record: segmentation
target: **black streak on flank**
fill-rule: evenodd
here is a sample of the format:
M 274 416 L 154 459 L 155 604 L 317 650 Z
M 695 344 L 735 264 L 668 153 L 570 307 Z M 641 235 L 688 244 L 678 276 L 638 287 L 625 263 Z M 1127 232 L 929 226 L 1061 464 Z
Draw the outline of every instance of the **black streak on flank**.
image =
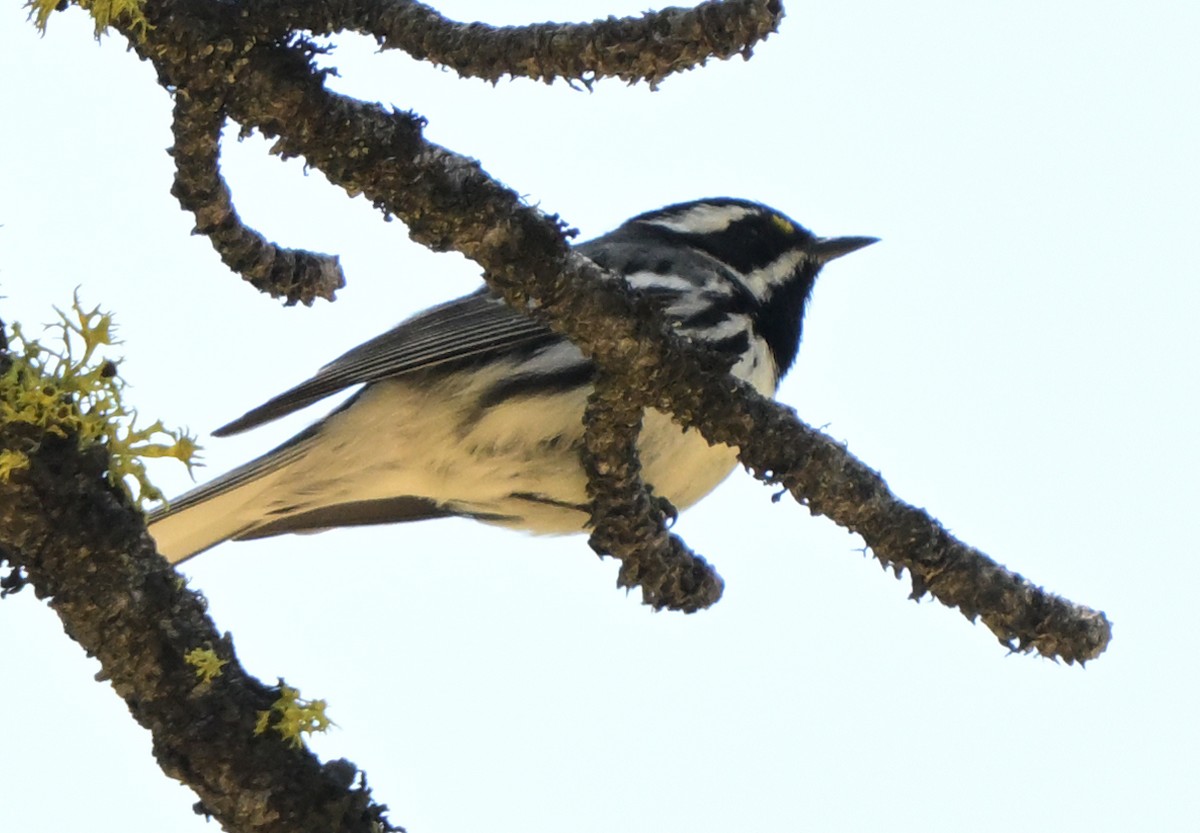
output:
M 594 366 L 589 362 L 581 361 L 564 368 L 549 372 L 520 374 L 496 383 L 481 396 L 478 404 L 479 408 L 485 410 L 514 397 L 529 396 L 550 396 L 563 393 L 577 387 L 589 384 L 594 379 Z

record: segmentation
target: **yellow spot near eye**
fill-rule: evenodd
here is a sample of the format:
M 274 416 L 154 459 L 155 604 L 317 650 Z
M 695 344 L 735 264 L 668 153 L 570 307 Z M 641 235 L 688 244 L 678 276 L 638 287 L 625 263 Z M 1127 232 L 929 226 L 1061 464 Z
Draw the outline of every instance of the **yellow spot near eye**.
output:
M 777 214 L 772 215 L 772 220 L 776 226 L 786 234 L 791 234 L 795 231 L 793 223 L 786 218 Z

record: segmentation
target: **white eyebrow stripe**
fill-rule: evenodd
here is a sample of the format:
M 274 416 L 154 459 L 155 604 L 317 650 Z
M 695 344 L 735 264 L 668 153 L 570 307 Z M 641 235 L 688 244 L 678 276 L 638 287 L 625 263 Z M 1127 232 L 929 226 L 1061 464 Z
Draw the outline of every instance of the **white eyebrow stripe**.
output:
M 678 232 L 704 234 L 722 231 L 737 221 L 753 213 L 753 209 L 745 206 L 701 204 L 693 207 L 682 213 L 660 218 L 644 220 L 643 222 Z

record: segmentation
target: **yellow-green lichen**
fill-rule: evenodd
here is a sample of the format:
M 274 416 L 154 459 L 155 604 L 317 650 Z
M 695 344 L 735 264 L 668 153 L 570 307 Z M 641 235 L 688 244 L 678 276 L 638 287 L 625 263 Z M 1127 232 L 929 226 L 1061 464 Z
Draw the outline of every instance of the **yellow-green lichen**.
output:
M 332 722 L 325 714 L 327 703 L 323 700 L 305 700 L 300 698 L 298 690 L 281 682 L 279 698 L 270 708 L 259 713 L 254 733 L 260 735 L 273 728 L 292 745 L 298 747 L 302 745 L 303 735 L 327 731 Z
M 47 329 L 59 331 L 57 351 L 25 335 L 19 324 L 12 325 L 7 368 L 0 375 L 0 425 L 28 427 L 24 432 L 8 432 L 18 446 L 0 450 L 0 480 L 28 465 L 28 457 L 46 437 L 74 438 L 82 448 L 98 443 L 104 445 L 109 455 L 107 478 L 138 506 L 164 498 L 148 479 L 143 459 L 151 457 L 173 457 L 191 468 L 198 460 L 196 439 L 182 430 L 167 430 L 160 420 L 145 428 L 137 425 L 137 413 L 122 402 L 123 383 L 115 362 L 100 356 L 100 348 L 116 344 L 112 316 L 96 308 L 85 312 L 76 296 L 70 314 L 55 309 L 61 320 Z
M 0 451 L 0 481 L 5 481 L 10 477 L 11 473 L 28 467 L 29 463 L 29 459 L 27 455 L 20 451 L 9 449 L 4 449 Z
M 73 4 L 85 9 L 93 17 L 97 39 L 111 25 L 117 22 L 127 25 L 131 35 L 139 40 L 144 40 L 150 25 L 144 13 L 145 0 L 72 0 Z M 67 8 L 60 0 L 28 0 L 26 7 L 30 9 L 30 16 L 39 30 L 45 32 L 51 12 Z
M 196 648 L 184 655 L 185 662 L 194 667 L 199 678 L 206 683 L 221 675 L 223 666 L 228 663 L 228 660 L 222 659 L 211 649 Z

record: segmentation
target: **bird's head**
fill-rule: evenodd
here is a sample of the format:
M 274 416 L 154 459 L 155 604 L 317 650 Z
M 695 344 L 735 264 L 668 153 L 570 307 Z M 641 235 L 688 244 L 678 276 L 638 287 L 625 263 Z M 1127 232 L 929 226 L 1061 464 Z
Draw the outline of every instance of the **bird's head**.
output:
M 625 226 L 704 253 L 724 268 L 726 276 L 752 305 L 751 313 L 756 331 L 768 342 L 781 375 L 792 365 L 798 350 L 805 307 L 821 268 L 828 262 L 876 242 L 878 238 L 861 236 L 819 237 L 777 210 L 756 202 L 732 198 L 709 198 L 669 206 L 632 218 Z

